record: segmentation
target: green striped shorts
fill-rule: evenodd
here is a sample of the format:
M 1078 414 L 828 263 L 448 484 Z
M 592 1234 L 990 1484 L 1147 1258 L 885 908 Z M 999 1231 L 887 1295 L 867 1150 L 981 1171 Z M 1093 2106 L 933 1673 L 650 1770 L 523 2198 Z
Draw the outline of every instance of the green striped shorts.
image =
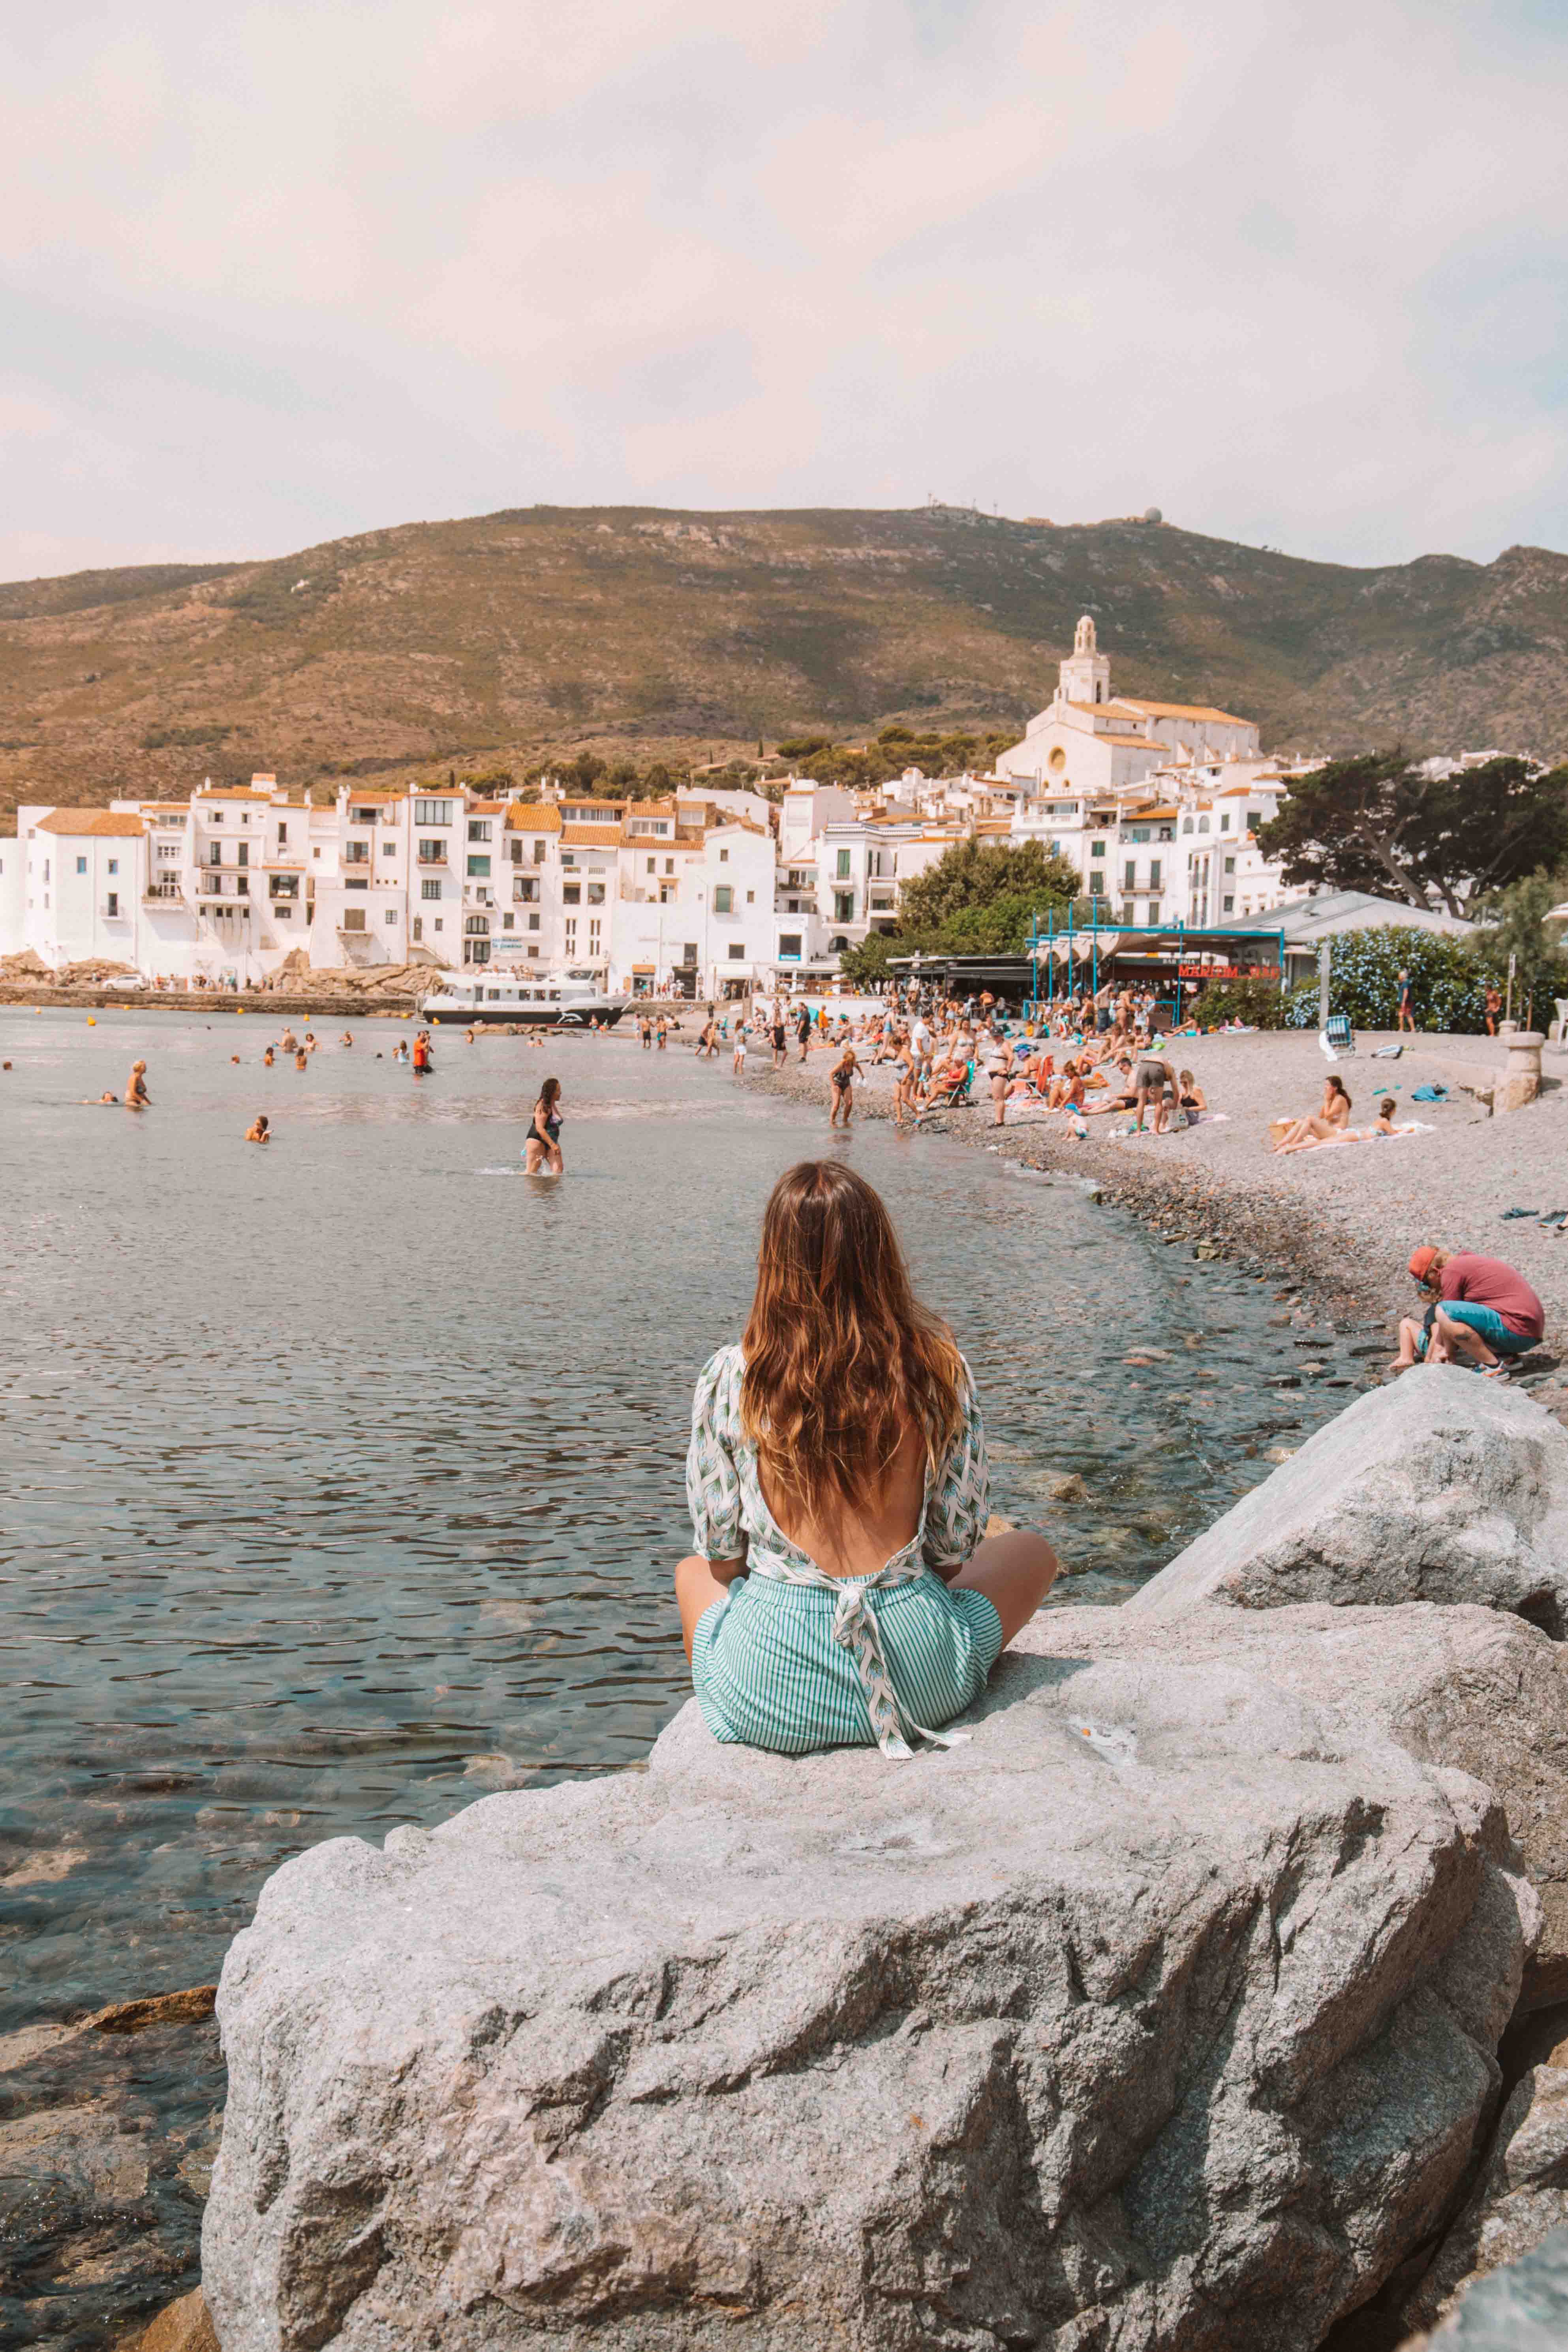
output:
M 710 1604 L 698 1622 L 693 1641 L 692 1681 L 703 1718 L 716 1739 L 793 1755 L 831 1747 L 877 1745 L 854 1654 L 832 1637 L 837 1591 L 756 1574 L 736 1580 L 728 1601 Z M 952 1590 L 929 1571 L 906 1582 L 867 1592 L 895 1692 L 905 1718 L 935 1730 L 961 1714 L 977 1699 L 1002 1649 L 1001 1620 L 990 1598 L 973 1589 Z

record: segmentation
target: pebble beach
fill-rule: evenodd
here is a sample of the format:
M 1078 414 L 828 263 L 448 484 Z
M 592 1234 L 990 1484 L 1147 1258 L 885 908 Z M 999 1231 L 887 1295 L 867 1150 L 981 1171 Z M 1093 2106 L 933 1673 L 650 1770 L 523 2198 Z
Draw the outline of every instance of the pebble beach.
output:
M 1385 1321 L 1392 1351 L 1398 1315 L 1411 1311 L 1408 1252 L 1423 1240 L 1505 1258 L 1519 1267 L 1547 1307 L 1547 1343 L 1526 1365 L 1535 1396 L 1568 1421 L 1568 1364 L 1558 1370 L 1559 1335 L 1568 1328 L 1568 1239 L 1533 1216 L 1508 1218 L 1506 1211 L 1568 1209 L 1568 1050 L 1543 1049 L 1542 1097 L 1525 1109 L 1494 1117 L 1481 1097 L 1501 1077 L 1507 1055 L 1498 1040 L 1457 1034 L 1405 1037 L 1399 1058 L 1373 1058 L 1377 1050 L 1402 1042 L 1389 1033 L 1359 1035 L 1356 1055 L 1335 1066 L 1353 1098 L 1352 1125 L 1370 1126 L 1384 1094 L 1394 1097 L 1397 1120 L 1418 1119 L 1426 1132 L 1277 1157 L 1268 1148 L 1269 1120 L 1316 1109 L 1328 1067 L 1313 1033 L 1257 1032 L 1177 1039 L 1166 1057 L 1194 1073 L 1212 1108 L 1198 1127 L 1116 1140 L 1109 1131 L 1129 1122 L 1113 1115 L 1088 1120 L 1089 1139 L 1078 1141 L 1067 1116 L 1012 1103 L 1001 1131 L 982 1084 L 970 1108 L 931 1116 L 922 1126 L 1027 1165 L 1094 1181 L 1105 1197 L 1135 1212 L 1170 1244 L 1218 1254 L 1299 1287 L 1312 1313 L 1361 1325 Z M 829 1052 L 816 1048 L 803 1066 L 793 1041 L 784 1071 L 773 1073 L 763 1054 L 749 1055 L 746 1084 L 820 1103 L 826 1125 Z M 890 1118 L 892 1079 L 889 1066 L 870 1066 L 857 1092 L 856 1118 Z M 1432 1083 L 1447 1088 L 1445 1101 L 1414 1102 L 1415 1089 Z M 731 1083 L 728 1052 L 710 1065 L 716 1082 Z

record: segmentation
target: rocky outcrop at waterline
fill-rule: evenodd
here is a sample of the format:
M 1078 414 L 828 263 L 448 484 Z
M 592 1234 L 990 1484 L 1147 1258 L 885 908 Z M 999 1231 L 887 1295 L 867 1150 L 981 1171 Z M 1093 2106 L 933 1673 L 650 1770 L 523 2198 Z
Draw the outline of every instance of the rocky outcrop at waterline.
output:
M 1495 2059 L 1539 1917 L 1491 1794 L 1227 1664 L 1167 1674 L 1156 1638 L 1132 1626 L 1115 1657 L 1015 1657 L 999 1675 L 968 1746 L 901 1772 L 858 1751 L 793 1761 L 718 1748 L 689 1707 L 658 1744 L 646 1777 L 489 1800 L 434 1833 L 395 1832 L 385 1853 L 340 1839 L 278 1873 L 229 1961 L 219 2002 L 232 2089 L 204 2242 L 204 2283 L 225 2352 L 291 2345 L 604 2346 L 1024 2343 L 1068 2328 L 1131 2347 L 1257 2344 L 1309 2347 L 1444 2215 L 1499 2085 Z
M 1447 1555 L 1448 1600 L 1366 1605 L 1369 1572 L 1305 1605 L 1047 1611 L 1001 1664 L 963 1747 L 895 1766 L 868 1750 L 785 1759 L 714 1744 L 689 1706 L 657 1743 L 646 1773 L 489 1798 L 434 1832 L 329 1842 L 278 1872 L 226 1963 L 218 2001 L 231 2092 L 204 2237 L 204 2284 L 224 2352 L 603 2346 L 609 2352 L 1049 2345 L 1054 2352 L 1306 2352 L 1376 2296 L 1426 2325 L 1494 2242 L 1514 2251 L 1552 2213 L 1531 2155 L 1559 2115 L 1552 2086 L 1515 2090 L 1499 2060 L 1511 2021 L 1568 1983 L 1568 1778 L 1562 1648 L 1484 1582 L 1485 1606 L 1464 1603 Z M 1433 1374 L 1366 1402 L 1391 1405 L 1361 1473 L 1382 1549 L 1444 1552 L 1434 1494 L 1401 1529 L 1384 1477 L 1426 1447 Z M 1473 1449 L 1455 1514 L 1469 1512 L 1495 1420 L 1495 1387 L 1474 1380 Z M 1330 1515 L 1350 1570 L 1350 1490 Z M 1308 1448 L 1258 1493 L 1289 1490 Z
M 1511 1612 L 1560 1640 L 1568 1629 L 1568 1429 L 1525 1394 L 1453 1365 L 1409 1370 L 1394 1383 L 1371 1391 L 1314 1433 L 1288 1464 L 1205 1532 L 1127 1601 L 1128 1610 L 1164 1616 L 1205 1600 L 1261 1611 L 1300 1601 L 1385 1605 L 1408 1601 L 1471 1602 Z

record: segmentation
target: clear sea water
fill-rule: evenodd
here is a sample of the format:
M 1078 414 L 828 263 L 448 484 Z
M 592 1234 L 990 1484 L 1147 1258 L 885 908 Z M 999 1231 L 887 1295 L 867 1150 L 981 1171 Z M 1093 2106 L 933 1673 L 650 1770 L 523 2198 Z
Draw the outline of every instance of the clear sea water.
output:
M 211 1980 L 268 1872 L 315 1840 L 437 1822 L 489 1790 L 634 1763 L 688 1693 L 668 1571 L 688 1543 L 681 1467 L 693 1377 L 744 1319 L 762 1203 L 784 1166 L 838 1150 L 886 1193 L 924 1296 L 950 1318 L 976 1373 L 993 1445 L 994 1509 L 1046 1527 L 1076 1575 L 1058 1588 L 1066 1601 L 1119 1600 L 1269 1468 L 1263 1451 L 1321 1420 L 1344 1395 L 1264 1386 L 1292 1349 L 1269 1286 L 1155 1243 L 1129 1217 L 938 1137 L 899 1138 L 879 1121 L 832 1139 L 822 1115 L 737 1087 L 727 1062 L 643 1054 L 632 1040 L 437 1039 L 437 1072 L 421 1083 L 388 1058 L 404 1023 L 314 1024 L 324 1043 L 306 1073 L 259 1065 L 270 1016 L 0 1013 L 4 1348 L 0 1355 L 0 1643 L 7 1695 L 0 1738 L 0 2037 L 119 1999 Z M 9 2123 L 72 2101 L 132 2102 L 151 2162 L 132 2227 L 112 2197 L 58 2199 L 0 2211 L 13 2262 L 0 2340 L 94 2344 L 192 2281 L 206 2137 L 223 2089 L 212 2031 L 121 2045 L 113 2079 L 83 2076 L 79 2058 L 0 2072 L 0 2181 Z M 520 1173 L 527 1110 L 545 1072 L 563 1079 L 567 1179 L 552 1187 Z M 86 1106 L 147 1059 L 149 1113 Z M 1052 1482 L 1069 1471 L 1086 1481 L 1082 1504 L 1052 1504 Z M 258 1108 L 277 1133 L 266 1151 L 241 1140 Z

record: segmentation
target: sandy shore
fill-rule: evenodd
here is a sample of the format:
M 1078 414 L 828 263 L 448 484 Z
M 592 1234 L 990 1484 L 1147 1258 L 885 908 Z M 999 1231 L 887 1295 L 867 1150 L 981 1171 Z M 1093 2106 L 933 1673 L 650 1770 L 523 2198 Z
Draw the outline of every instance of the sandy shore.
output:
M 1394 1095 L 1397 1118 L 1420 1119 L 1429 1132 L 1278 1158 L 1268 1149 L 1268 1120 L 1317 1109 L 1327 1066 L 1310 1032 L 1184 1038 L 1170 1058 L 1195 1075 L 1216 1117 L 1168 1135 L 1113 1140 L 1109 1130 L 1129 1122 L 1113 1116 L 1089 1119 L 1089 1141 L 1078 1142 L 1067 1118 L 1014 1105 L 999 1132 L 989 1099 L 925 1122 L 957 1139 L 1035 1166 L 1095 1180 L 1107 1198 L 1135 1211 L 1169 1244 L 1217 1246 L 1221 1255 L 1300 1289 L 1304 1308 L 1325 1318 L 1386 1323 L 1391 1338 L 1414 1293 L 1405 1262 L 1424 1239 L 1506 1258 L 1522 1271 L 1547 1307 L 1548 1345 L 1528 1365 L 1533 1393 L 1568 1421 L 1568 1379 L 1554 1362 L 1568 1326 L 1568 1241 L 1530 1218 L 1505 1219 L 1506 1209 L 1568 1209 L 1568 1052 L 1545 1049 L 1543 1097 L 1528 1109 L 1497 1118 L 1464 1087 L 1489 1089 L 1507 1056 L 1488 1038 L 1434 1036 L 1407 1040 L 1398 1061 L 1370 1059 L 1373 1048 L 1398 1042 L 1388 1034 L 1360 1037 L 1356 1057 L 1337 1066 L 1353 1099 L 1352 1125 L 1371 1126 L 1382 1094 Z M 803 1067 L 793 1043 L 785 1071 L 773 1075 L 762 1055 L 749 1055 L 746 1084 L 820 1105 L 826 1130 L 830 1053 L 816 1050 Z M 874 1068 L 858 1092 L 856 1117 L 890 1118 L 891 1073 Z M 1450 1090 L 1446 1103 L 1412 1103 L 1414 1088 L 1436 1081 Z M 716 1082 L 732 1083 L 728 1052 L 708 1066 Z

